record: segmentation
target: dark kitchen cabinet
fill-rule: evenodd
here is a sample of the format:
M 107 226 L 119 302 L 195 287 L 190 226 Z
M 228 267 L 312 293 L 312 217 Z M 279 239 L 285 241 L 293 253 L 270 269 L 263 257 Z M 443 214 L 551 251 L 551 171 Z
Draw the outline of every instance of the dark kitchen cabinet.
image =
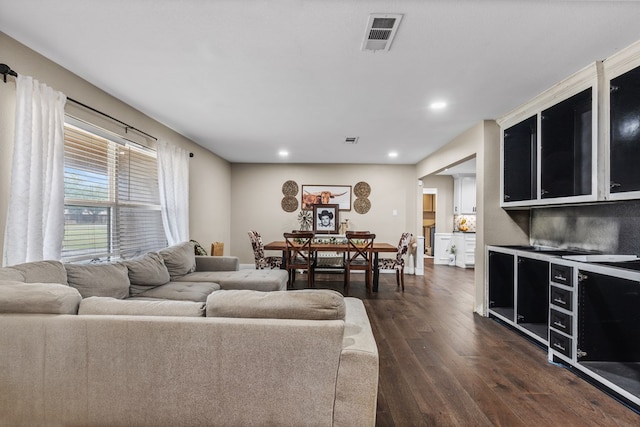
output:
M 541 160 L 541 195 L 542 199 L 588 195 L 592 193 L 592 187 L 592 89 L 589 88 L 541 112 Z
M 537 198 L 537 116 L 533 116 L 503 131 L 503 202 L 511 202 L 531 200 Z
M 518 251 L 512 252 L 508 249 L 504 252 L 492 248 L 488 252 L 488 264 L 489 314 L 504 321 L 511 326 L 528 335 L 536 341 L 546 344 L 548 340 L 549 293 L 549 261 L 540 259 L 536 257 L 529 258 Z
M 640 157 L 640 67 L 638 67 L 610 80 L 610 193 L 614 194 L 635 191 L 640 191 L 640 169 L 637 162 Z
M 525 329 L 546 341 L 548 337 L 549 293 L 549 261 L 523 257 L 518 257 L 517 262 L 517 324 L 521 327 Z
M 502 130 L 501 139 L 501 165 L 502 169 L 501 192 L 501 208 L 516 208 L 590 202 L 597 201 L 599 197 L 604 197 L 602 163 L 605 158 L 599 138 L 600 120 L 600 89 L 604 80 L 601 62 L 597 62 L 569 77 L 498 120 Z
M 514 280 L 514 267 L 515 255 L 493 251 L 488 251 L 488 272 L 489 302 L 489 310 L 510 322 L 515 322 Z
M 581 270 L 578 275 L 578 322 L 577 362 L 582 368 L 607 380 L 631 394 L 631 400 L 637 404 L 640 400 L 640 282 L 621 277 Z

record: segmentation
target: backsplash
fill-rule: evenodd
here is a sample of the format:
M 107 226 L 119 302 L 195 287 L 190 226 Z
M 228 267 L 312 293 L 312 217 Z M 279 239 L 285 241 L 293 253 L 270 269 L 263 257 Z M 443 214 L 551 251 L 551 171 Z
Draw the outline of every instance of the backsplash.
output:
M 576 248 L 614 254 L 633 254 L 640 255 L 640 201 L 636 200 L 625 201 L 579 206 L 565 206 L 559 207 L 537 208 L 531 210 L 531 218 L 530 239 L 532 244 L 565 248 Z
M 476 232 L 476 215 L 454 215 L 454 221 L 453 230 L 455 231 Z M 466 226 L 468 230 L 461 230 L 460 226 Z

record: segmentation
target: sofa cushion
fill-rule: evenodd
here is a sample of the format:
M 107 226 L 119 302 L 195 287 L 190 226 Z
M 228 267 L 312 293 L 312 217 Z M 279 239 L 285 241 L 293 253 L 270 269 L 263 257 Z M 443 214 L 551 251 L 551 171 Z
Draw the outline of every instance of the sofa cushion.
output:
M 12 268 L 19 270 L 24 274 L 24 281 L 30 283 L 52 283 L 67 284 L 67 274 L 64 266 L 60 261 L 48 260 L 38 261 L 25 263 L 12 266 Z
M 70 287 L 65 284 L 47 283 L 28 283 L 12 281 L 3 281 L 0 285 L 0 313 L 30 313 L 53 314 L 76 314 L 82 297 L 76 289 Z
M 204 317 L 205 313 L 205 304 L 202 302 L 182 301 L 160 300 L 139 300 L 131 299 L 123 300 L 107 297 L 90 297 L 82 300 L 78 311 L 78 315 L 132 315 L 165 316 L 198 317 Z
M 23 282 L 25 281 L 25 277 L 24 273 L 17 269 L 10 267 L 0 268 L 0 280 L 5 280 Z
M 248 270 L 228 271 L 196 271 L 175 280 L 178 281 L 189 281 L 193 282 L 202 281 L 214 282 L 220 284 L 221 289 L 243 289 L 263 291 L 281 291 L 286 290 L 288 275 L 286 270 L 276 269 L 262 270 L 258 270 L 246 269 Z
M 214 292 L 207 298 L 206 311 L 206 317 L 272 318 L 320 320 L 345 320 L 345 305 L 343 295 L 334 290 L 307 289 L 303 290 L 264 292 L 248 290 L 222 290 Z
M 123 299 L 129 297 L 129 288 L 130 284 L 128 274 L 128 270 L 126 266 L 120 263 L 106 264 L 65 264 L 67 275 L 69 285 L 75 288 L 79 291 L 83 298 L 94 296 L 102 296 Z
M 158 253 L 149 253 L 141 257 L 122 262 L 127 267 L 130 284 L 130 295 L 134 296 L 151 288 L 162 285 L 170 281 L 170 276 L 163 259 Z
M 138 297 L 143 298 L 151 298 L 173 300 L 191 301 L 198 302 L 205 302 L 208 296 L 212 292 L 221 289 L 217 283 L 199 282 L 169 282 L 169 283 L 156 287 L 144 292 L 137 294 L 136 297 L 129 299 L 134 299 Z
M 190 242 L 184 242 L 166 248 L 159 251 L 170 274 L 171 280 L 174 280 L 196 270 L 195 254 L 193 244 Z

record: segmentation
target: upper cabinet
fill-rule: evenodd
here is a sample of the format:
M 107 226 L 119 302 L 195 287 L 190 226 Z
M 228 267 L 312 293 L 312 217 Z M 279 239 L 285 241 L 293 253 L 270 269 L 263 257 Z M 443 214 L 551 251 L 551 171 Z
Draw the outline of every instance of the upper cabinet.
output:
M 630 199 L 640 199 L 640 168 L 637 163 L 640 158 L 640 41 L 600 62 L 596 62 L 551 88 L 498 120 L 502 130 L 501 141 L 501 207 L 516 208 L 561 204 Z
M 460 175 L 458 176 L 454 176 L 454 214 L 476 214 L 476 180 L 475 176 Z
M 540 115 L 541 126 L 540 151 L 541 173 L 540 171 L 541 187 L 540 194 L 543 199 L 580 196 L 587 196 L 592 194 L 592 149 L 594 144 L 592 112 L 592 87 L 581 92 L 542 111 Z
M 538 123 L 537 116 L 533 116 L 503 131 L 503 203 L 530 201 L 537 199 L 537 133 Z
M 598 167 L 598 134 L 599 100 L 597 95 L 602 87 L 602 63 L 594 63 L 535 98 L 528 103 L 498 120 L 502 128 L 501 147 L 501 160 L 502 170 L 501 181 L 502 207 L 522 207 L 596 201 L 602 193 L 602 187 L 598 187 L 597 175 Z
M 604 140 L 608 143 L 609 162 L 608 173 L 604 178 L 609 191 L 608 196 L 609 200 L 632 199 L 640 199 L 640 168 L 638 164 L 640 157 L 640 43 L 636 43 L 603 62 L 606 79 L 605 106 Z

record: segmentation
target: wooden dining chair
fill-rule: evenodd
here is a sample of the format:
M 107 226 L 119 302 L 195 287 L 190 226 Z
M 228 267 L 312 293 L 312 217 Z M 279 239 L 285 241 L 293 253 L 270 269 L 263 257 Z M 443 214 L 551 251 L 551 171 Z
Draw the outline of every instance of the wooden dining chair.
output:
M 350 274 L 352 270 L 356 270 L 365 271 L 365 281 L 367 292 L 372 293 L 373 279 L 374 272 L 373 269 L 373 260 L 374 256 L 373 245 L 376 235 L 368 232 L 346 232 L 347 248 L 345 254 L 345 277 L 344 284 L 345 294 L 348 294 L 350 283 Z
M 395 269 L 396 275 L 397 287 L 401 287 L 404 292 L 404 269 L 405 263 L 404 256 L 408 251 L 409 244 L 413 236 L 412 233 L 404 232 L 399 241 L 395 258 L 382 258 L 378 260 L 378 271 L 385 269 Z
M 307 231 L 298 231 L 293 233 L 284 233 L 286 247 L 285 256 L 285 265 L 289 275 L 288 288 L 292 288 L 295 281 L 296 270 L 307 270 L 308 282 L 307 286 L 310 288 L 314 286 L 314 275 L 315 259 L 314 254 L 311 248 L 311 244 L 315 233 Z

